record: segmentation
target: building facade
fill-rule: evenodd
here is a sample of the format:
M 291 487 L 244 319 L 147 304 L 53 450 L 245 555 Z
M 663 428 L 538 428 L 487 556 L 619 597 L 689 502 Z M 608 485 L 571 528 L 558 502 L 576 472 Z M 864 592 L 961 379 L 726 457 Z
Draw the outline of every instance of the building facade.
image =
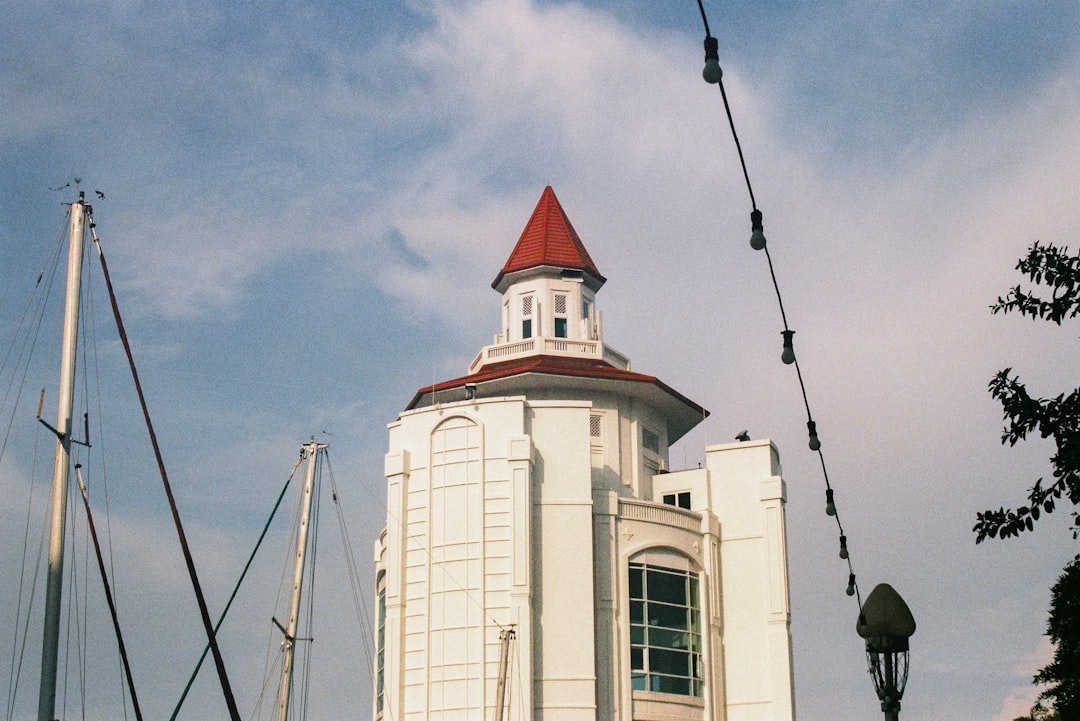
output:
M 549 186 L 492 286 L 502 297 L 499 331 L 461 377 L 420 389 L 388 430 L 386 527 L 375 546 L 378 617 L 374 717 L 383 721 L 792 721 L 794 717 L 784 509 L 785 491 L 777 450 L 767 439 L 708 446 L 703 467 L 671 472 L 667 449 L 705 418 L 707 411 L 654 377 L 630 370 L 629 359 L 605 345 L 595 296 L 605 282 Z

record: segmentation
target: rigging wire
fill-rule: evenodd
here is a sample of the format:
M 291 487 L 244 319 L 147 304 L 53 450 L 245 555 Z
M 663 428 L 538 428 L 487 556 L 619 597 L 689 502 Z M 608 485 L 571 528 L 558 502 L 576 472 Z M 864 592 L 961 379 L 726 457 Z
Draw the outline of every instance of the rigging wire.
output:
M 855 597 L 861 613 L 862 601 L 845 533 L 835 501 L 835 492 L 831 485 L 817 430 L 816 422 L 812 415 L 805 382 L 791 340 L 794 333 L 789 326 L 772 258 L 766 243 L 762 225 L 762 214 L 757 206 L 744 155 L 738 136 L 728 98 L 724 87 L 718 54 L 718 40 L 711 35 L 702 0 L 697 0 L 706 35 L 704 42 L 706 65 L 703 75 L 706 82 L 718 84 L 731 132 L 737 151 L 751 204 L 751 246 L 756 250 L 764 250 L 782 321 L 784 342 L 784 363 L 794 364 L 806 412 L 810 450 L 818 455 L 826 490 L 826 514 L 834 518 L 839 532 L 840 542 L 839 557 L 846 562 L 848 570 L 848 584 L 846 594 Z
M 166 494 L 190 579 L 199 609 L 204 628 L 210 643 L 220 683 L 231 720 L 240 721 L 240 716 L 221 652 L 216 639 L 205 599 L 168 478 L 162 454 L 159 446 L 128 339 L 109 274 L 105 257 L 95 230 L 95 225 L 88 207 L 89 226 L 102 269 L 119 335 L 126 355 L 158 467 L 164 490 Z
M 63 254 L 70 207 L 52 248 L 51 261 L 40 271 L 10 344 L 5 352 L 4 360 L 0 365 L 0 375 L 6 369 L 21 334 L 26 333 L 14 362 L 15 365 L 0 407 L 7 407 L 11 395 L 12 387 L 18 378 L 16 394 L 5 428 L 4 440 L 0 447 L 0 462 L 3 459 L 27 377 L 32 359 L 43 324 L 44 310 L 51 293 Z M 44 287 L 40 284 L 44 278 L 46 282 Z M 28 318 L 34 319 L 28 325 Z M 51 268 L 47 274 L 45 268 Z M 21 365 L 22 373 L 18 372 Z
M 106 598 L 114 628 L 128 688 L 136 719 L 142 721 L 142 715 L 138 701 L 126 648 L 121 630 L 114 600 L 93 518 L 86 485 L 84 483 L 80 464 L 75 464 L 75 470 L 79 489 L 83 502 L 87 520 L 87 528 L 92 540 L 100 573 L 102 578 Z
M 101 367 L 98 361 L 100 357 L 96 322 L 97 316 L 94 292 L 93 274 L 88 274 L 88 281 L 85 285 L 86 297 L 89 342 L 84 344 L 84 348 L 89 346 L 91 350 L 90 356 L 93 360 L 94 399 L 96 403 L 97 435 L 95 443 L 100 465 L 100 484 L 104 510 L 107 568 L 100 568 L 104 584 L 111 585 L 114 602 L 118 610 L 120 604 L 119 589 L 116 578 L 112 540 L 111 507 L 109 496 L 108 471 L 104 405 L 102 390 Z M 126 661 L 121 653 L 117 659 L 118 684 L 124 701 L 121 705 L 125 721 L 128 717 L 127 698 L 129 684 L 131 688 L 133 711 L 138 716 L 134 695 L 134 686 L 130 682 L 130 673 L 125 672 Z M 86 448 L 90 449 L 90 429 L 89 414 L 84 411 L 84 428 Z M 90 399 L 86 397 L 84 408 L 90 409 Z M 92 514 L 87 506 L 88 523 Z M 83 367 L 88 370 L 91 366 L 87 361 Z M 119 635 L 119 625 L 115 631 Z M 88 461 L 91 455 L 87 452 Z M 97 534 L 92 530 L 92 536 Z
M 369 632 L 374 628 L 361 600 L 361 582 L 352 541 L 339 500 L 339 495 L 327 448 L 324 452 L 324 459 L 331 486 L 333 504 L 341 535 L 349 582 L 350 591 L 357 617 L 361 640 L 364 646 L 364 657 L 373 689 L 376 678 L 373 662 L 375 643 Z
M 6 720 L 13 721 L 18 686 L 29 637 L 29 628 L 38 582 L 41 576 L 40 572 L 48 531 L 47 527 L 43 525 L 38 544 L 36 560 L 32 567 L 29 595 L 26 606 L 26 615 L 23 620 L 20 638 L 18 613 L 15 620 L 16 624 L 12 649 L 12 667 L 9 677 L 8 715 Z M 18 594 L 19 602 L 17 608 L 22 609 L 23 588 L 27 572 L 26 555 L 29 548 L 29 535 L 30 521 L 33 503 L 32 492 L 35 478 L 32 472 L 30 485 L 31 494 L 26 507 L 27 513 L 25 523 L 23 551 Z M 32 471 L 36 469 L 38 457 L 39 443 L 35 440 L 32 462 Z M 35 437 L 40 439 L 40 433 Z
M 13 351 L 19 346 L 9 382 L 0 407 L 8 407 L 13 386 L 18 379 L 14 401 L 5 415 L 6 420 L 3 441 L 0 445 L 0 463 L 4 458 L 29 372 L 31 362 L 44 321 L 44 313 L 63 254 L 70 212 L 69 205 L 47 259 L 38 275 L 0 367 L 0 375 L 8 367 Z M 47 530 L 43 527 L 34 564 L 29 567 L 27 559 L 31 546 L 29 541 L 34 502 L 35 477 L 40 451 L 40 434 L 35 434 L 30 466 L 30 478 L 28 484 L 19 580 L 17 590 L 16 612 L 13 622 L 12 642 L 8 684 L 7 720 L 13 719 L 23 662 L 29 637 L 29 629 Z M 24 598 L 28 574 L 31 580 L 28 596 Z M 21 618 L 24 609 L 26 614 L 25 618 Z
M 261 545 L 278 510 L 289 486 L 303 458 L 302 454 L 294 464 L 277 498 L 234 587 L 214 628 L 215 636 L 220 629 L 233 603 Z M 211 646 L 207 643 L 170 717 L 170 721 L 174 721 L 179 713 L 209 651 Z

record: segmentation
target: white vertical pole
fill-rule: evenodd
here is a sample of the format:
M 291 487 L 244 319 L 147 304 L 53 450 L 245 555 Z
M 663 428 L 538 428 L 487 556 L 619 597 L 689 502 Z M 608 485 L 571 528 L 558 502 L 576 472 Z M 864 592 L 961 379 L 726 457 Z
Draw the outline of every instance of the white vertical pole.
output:
M 283 655 L 279 703 L 279 721 L 287 721 L 291 688 L 300 603 L 310 519 L 318 452 L 327 447 L 326 444 L 317 444 L 312 437 L 311 442 L 303 445 L 303 449 L 308 458 L 308 464 L 301 502 L 301 514 L 298 531 L 290 612 L 283 645 Z
M 512 625 L 500 632 L 500 655 L 496 693 L 495 721 L 503 721 L 506 691 L 509 671 L 509 656 L 510 646 L 515 636 L 514 626 Z
M 51 497 L 51 525 L 48 564 L 38 714 L 38 721 L 50 721 L 54 719 L 57 674 L 58 646 L 63 574 L 69 470 L 69 456 L 81 285 L 85 209 L 84 194 L 80 191 L 78 201 L 72 204 L 63 335 L 57 421 L 56 426 L 57 436 Z

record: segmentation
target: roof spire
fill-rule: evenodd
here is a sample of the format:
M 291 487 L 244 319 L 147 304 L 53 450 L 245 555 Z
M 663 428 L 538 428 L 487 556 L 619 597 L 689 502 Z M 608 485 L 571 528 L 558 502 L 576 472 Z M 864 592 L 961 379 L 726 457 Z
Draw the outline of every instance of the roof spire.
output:
M 543 266 L 581 271 L 590 277 L 594 290 L 599 288 L 606 280 L 599 272 L 561 206 L 550 184 L 544 190 L 531 216 L 508 259 L 491 286 L 500 292 L 506 289 L 506 275 Z

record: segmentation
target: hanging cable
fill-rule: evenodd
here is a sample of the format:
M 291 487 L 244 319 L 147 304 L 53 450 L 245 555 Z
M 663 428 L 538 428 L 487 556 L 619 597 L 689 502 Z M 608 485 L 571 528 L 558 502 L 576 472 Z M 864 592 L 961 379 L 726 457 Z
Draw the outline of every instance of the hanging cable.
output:
M 214 631 L 216 635 L 224 621 L 233 603 L 276 514 L 281 504 L 287 490 L 303 458 L 302 455 L 295 463 L 278 496 L 275 503 L 230 595 L 218 620 L 214 627 Z M 170 721 L 174 721 L 179 713 L 207 655 L 210 651 L 210 644 L 207 643 L 170 717 Z
M 845 593 L 849 596 L 855 596 L 861 610 L 862 603 L 853 564 L 847 544 L 847 539 L 835 501 L 835 493 L 830 482 L 816 422 L 813 417 L 804 380 L 793 345 L 794 332 L 789 326 L 774 266 L 763 229 L 763 213 L 757 206 L 742 147 L 736 130 L 730 105 L 724 86 L 722 69 L 719 63 L 718 40 L 711 35 L 702 0 L 697 1 L 705 31 L 705 65 L 701 76 L 708 83 L 718 85 L 727 119 L 736 148 L 751 203 L 751 232 L 750 245 L 756 251 L 764 250 L 781 317 L 783 345 L 781 359 L 784 364 L 794 365 L 807 416 L 808 446 L 811 451 L 817 454 L 820 462 L 826 491 L 826 513 L 835 519 L 840 537 L 840 558 L 846 562 L 848 569 L 848 583 Z
M 93 518 L 86 486 L 81 471 L 81 464 L 76 463 L 75 467 L 76 477 L 86 515 L 89 533 L 91 537 L 104 588 L 105 595 L 114 629 L 135 716 L 138 721 L 142 721 L 142 716 L 137 697 L 136 690 L 113 596 Z
M 240 721 L 240 716 L 210 618 L 208 609 L 172 491 L 162 455 L 139 378 L 108 270 L 106 261 L 97 236 L 91 214 L 89 225 L 102 269 L 119 335 L 127 358 L 164 488 L 167 497 L 204 628 L 210 643 L 222 690 L 231 720 Z

